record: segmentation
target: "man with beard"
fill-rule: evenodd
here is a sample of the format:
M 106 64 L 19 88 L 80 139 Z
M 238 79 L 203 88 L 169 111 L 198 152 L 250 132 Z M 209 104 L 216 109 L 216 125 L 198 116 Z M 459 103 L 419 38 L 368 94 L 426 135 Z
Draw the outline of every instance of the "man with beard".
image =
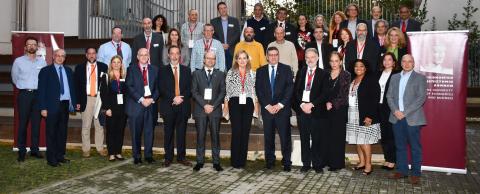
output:
M 255 35 L 254 30 L 252 27 L 248 27 L 244 29 L 244 33 L 243 35 L 245 40 L 238 43 L 235 48 L 234 52 L 234 56 L 241 50 L 245 50 L 247 53 L 250 60 L 252 70 L 255 71 L 261 66 L 265 65 L 267 62 L 263 51 L 263 47 L 262 44 L 254 40 Z
M 146 16 L 142 21 L 143 32 L 135 36 L 132 46 L 132 53 L 138 53 L 139 48 L 145 48 L 149 51 L 150 57 L 149 63 L 158 67 L 162 67 L 163 65 L 162 61 L 163 43 L 164 42 L 163 37 L 158 33 L 153 33 L 152 28 L 152 20 Z M 135 63 L 137 63 L 139 59 L 134 59 Z
M 357 39 L 354 40 L 347 43 L 345 57 L 345 69 L 353 75 L 353 64 L 356 59 L 362 59 L 366 61 L 370 67 L 368 71 L 372 73 L 377 72 L 378 60 L 380 55 L 380 51 L 379 44 L 368 37 L 367 24 L 363 23 L 359 23 L 356 28 Z
M 37 95 L 38 81 L 38 76 L 40 69 L 46 66 L 46 62 L 42 57 L 36 56 L 38 40 L 33 37 L 27 37 L 25 43 L 25 55 L 22 56 L 15 59 L 11 72 L 12 82 L 19 91 L 17 98 L 18 106 L 19 126 L 18 124 L 17 146 L 19 150 L 17 158 L 18 162 L 24 162 L 26 153 L 27 129 L 28 123 L 31 122 L 31 138 L 30 153 L 32 157 L 39 158 L 44 158 L 39 152 L 39 140 L 40 118 Z

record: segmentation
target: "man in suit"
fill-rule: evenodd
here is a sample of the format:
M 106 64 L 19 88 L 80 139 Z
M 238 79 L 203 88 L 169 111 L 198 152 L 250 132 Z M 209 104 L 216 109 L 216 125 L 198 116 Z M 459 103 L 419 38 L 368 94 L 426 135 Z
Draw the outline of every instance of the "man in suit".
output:
M 399 6 L 399 12 L 400 20 L 399 20 L 392 22 L 392 26 L 390 27 L 398 27 L 403 33 L 415 31 L 421 31 L 421 23 L 411 18 L 411 8 L 406 5 L 403 4 Z
M 323 27 L 315 27 L 314 32 L 315 41 L 312 41 L 306 45 L 306 49 L 310 48 L 314 48 L 317 50 L 319 59 L 318 60 L 318 67 L 324 70 L 326 69 L 330 69 L 329 58 L 330 54 L 333 50 L 333 46 L 326 41 L 322 40 L 324 39 L 323 33 L 324 35 L 324 31 Z
M 132 147 L 134 162 L 134 164 L 138 164 L 142 163 L 141 156 L 141 141 L 142 133 L 143 131 L 144 143 L 144 159 L 149 163 L 155 162 L 152 156 L 153 155 L 152 151 L 154 136 L 153 132 L 157 114 L 154 102 L 159 97 L 158 80 L 159 71 L 157 66 L 151 65 L 148 63 L 149 59 L 149 51 L 145 48 L 140 48 L 137 53 L 138 64 L 134 64 L 127 69 L 126 85 L 128 94 L 127 97 L 125 111 L 129 120 L 130 133 L 132 137 Z
M 346 11 L 345 12 L 348 18 L 340 23 L 340 28 L 347 28 L 351 33 L 354 40 L 356 38 L 356 34 L 355 34 L 357 26 L 360 23 L 367 23 L 366 21 L 358 18 L 359 12 L 359 8 L 357 4 L 353 3 L 351 3 L 346 7 Z
M 323 172 L 323 168 L 325 165 L 324 157 L 325 147 L 321 144 L 325 142 L 320 139 L 326 134 L 322 128 L 326 123 L 326 100 L 324 97 L 324 84 L 329 74 L 321 68 L 317 67 L 317 62 L 319 59 L 319 54 L 315 48 L 307 48 L 305 52 L 305 57 L 307 66 L 301 69 L 296 75 L 294 95 L 295 102 L 295 106 L 299 106 L 299 110 L 297 115 L 301 141 L 301 152 L 303 167 L 301 168 L 301 172 L 306 172 L 310 170 L 313 164 L 313 169 L 318 173 Z
M 98 57 L 98 61 L 102 62 L 106 64 L 109 64 L 112 57 L 116 55 L 122 56 L 124 68 L 126 68 L 130 65 L 132 58 L 132 51 L 130 45 L 122 40 L 122 36 L 123 36 L 121 27 L 116 26 L 114 27 L 113 27 L 111 32 L 112 34 L 112 40 L 101 45 L 99 48 L 97 56 Z
M 68 67 L 64 67 L 63 63 L 64 63 L 66 55 L 65 51 L 62 49 L 58 49 L 54 51 L 54 64 L 42 68 L 39 74 L 38 90 L 39 108 L 41 111 L 41 115 L 46 118 L 46 130 L 47 164 L 53 167 L 58 167 L 62 163 L 66 163 L 70 162 L 65 157 L 69 113 L 75 111 L 73 105 L 76 105 L 76 97 L 74 87 L 75 87 L 74 83 L 72 70 Z
M 190 115 L 190 110 L 191 106 L 190 102 L 191 94 L 191 74 L 188 67 L 179 64 L 180 60 L 180 48 L 176 46 L 171 46 L 168 50 L 168 56 L 170 60 L 170 65 L 166 65 L 161 67 L 159 79 L 160 103 L 161 108 L 160 113 L 164 122 L 164 139 L 165 157 L 164 166 L 167 167 L 172 163 L 174 154 L 174 137 L 176 137 L 177 153 L 177 159 L 178 163 L 188 166 L 193 165 L 185 159 L 186 150 L 185 143 L 187 122 Z
M 369 65 L 369 73 L 373 73 L 377 72 L 378 60 L 380 56 L 380 50 L 378 42 L 374 42 L 373 40 L 368 37 L 367 24 L 363 23 L 358 24 L 356 33 L 357 35 L 357 39 L 353 41 L 350 41 L 347 43 L 345 57 L 345 69 L 354 75 L 353 68 L 354 64 L 353 64 L 356 59 L 362 59 L 366 61 Z
M 261 106 L 261 112 L 263 120 L 264 134 L 266 169 L 272 169 L 275 164 L 275 129 L 278 129 L 281 145 L 283 170 L 288 172 L 291 171 L 291 153 L 292 149 L 291 140 L 291 127 L 290 123 L 291 109 L 291 99 L 294 87 L 292 71 L 290 67 L 279 62 L 279 50 L 275 47 L 269 47 L 267 50 L 267 56 L 268 64 L 257 69 L 255 90 Z
M 286 19 L 288 11 L 285 7 L 281 7 L 277 10 L 276 15 L 276 21 L 272 23 L 267 27 L 267 31 L 265 33 L 265 38 L 267 42 L 266 43 L 262 43 L 263 45 L 267 45 L 270 43 L 275 41 L 276 39 L 274 35 L 275 33 L 275 28 L 280 27 L 284 28 L 285 35 L 285 39 L 293 43 L 297 42 L 298 36 L 297 31 L 295 26 L 286 21 Z
M 222 171 L 223 169 L 220 165 L 220 139 L 219 141 L 220 120 L 222 116 L 222 104 L 226 94 L 225 73 L 217 69 L 214 69 L 215 65 L 215 53 L 212 51 L 207 51 L 204 56 L 204 68 L 195 71 L 192 76 L 192 87 L 191 89 L 192 95 L 195 101 L 195 107 L 193 115 L 197 131 L 197 146 L 196 151 L 197 163 L 193 169 L 194 171 L 198 171 L 204 166 L 205 158 L 205 140 L 207 127 L 210 128 L 213 162 L 213 166 L 216 171 Z
M 85 54 L 87 61 L 76 66 L 74 74 L 75 80 L 75 88 L 77 101 L 76 110 L 81 112 L 82 124 L 82 145 L 83 157 L 89 158 L 91 146 L 90 141 L 90 135 L 92 120 L 93 119 L 95 130 L 95 144 L 97 152 L 102 156 L 106 156 L 107 154 L 104 148 L 103 142 L 104 138 L 104 129 L 100 124 L 99 120 L 94 118 L 95 107 L 101 75 L 102 73 L 106 73 L 108 68 L 106 64 L 97 61 L 97 55 L 96 48 L 92 47 L 86 48 L 86 54 Z
M 420 183 L 421 170 L 422 152 L 420 138 L 420 130 L 422 126 L 427 124 L 423 109 L 426 98 L 426 90 L 427 85 L 425 76 L 414 71 L 414 57 L 408 54 L 402 57 L 401 65 L 404 70 L 400 73 L 391 76 L 389 88 L 386 95 L 391 112 L 389 120 L 393 125 L 393 129 L 396 149 L 397 168 L 397 172 L 391 175 L 390 178 L 397 179 L 406 178 L 409 174 L 407 153 L 408 154 L 407 146 L 411 148 L 412 170 L 410 178 L 410 183 L 415 184 Z
M 133 42 L 132 49 L 132 53 L 137 53 L 140 48 L 145 48 L 149 51 L 150 57 L 150 61 L 149 63 L 158 67 L 159 67 L 163 66 L 162 59 L 163 45 L 164 39 L 163 41 L 163 36 L 157 33 L 153 33 L 152 28 L 152 21 L 151 19 L 147 17 L 142 20 L 143 32 L 135 36 Z M 138 59 L 134 59 L 134 63 L 138 63 Z
M 373 6 L 371 10 L 371 15 L 372 19 L 368 20 L 367 21 L 366 23 L 367 25 L 369 37 L 371 38 L 376 36 L 376 31 L 375 26 L 376 28 L 376 22 L 381 19 L 382 14 L 382 10 L 380 6 Z
M 220 15 L 221 16 L 211 19 L 210 23 L 213 25 L 215 33 L 214 33 L 213 37 L 221 42 L 225 52 L 226 72 L 231 68 L 233 58 L 235 45 L 239 42 L 241 32 L 240 31 L 240 25 L 238 19 L 228 15 L 228 10 L 227 6 L 225 2 L 219 2 L 217 5 L 217 10 Z

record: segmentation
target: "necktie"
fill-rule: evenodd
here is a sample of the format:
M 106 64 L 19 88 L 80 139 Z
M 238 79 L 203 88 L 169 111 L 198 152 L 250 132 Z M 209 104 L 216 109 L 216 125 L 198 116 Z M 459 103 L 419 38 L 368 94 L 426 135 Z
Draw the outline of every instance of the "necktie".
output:
M 404 34 L 406 31 L 406 22 L 404 19 L 402 22 L 402 29 L 401 29 Z
M 95 96 L 96 94 L 96 78 L 95 65 L 93 64 L 91 64 L 90 82 L 90 96 Z
M 150 36 L 147 36 L 146 47 L 144 48 L 147 48 L 148 51 L 150 48 Z
M 121 56 L 123 58 L 121 47 L 121 45 L 120 44 L 116 44 L 117 46 L 116 51 L 117 49 L 117 55 Z
M 146 67 L 143 67 L 143 73 L 142 71 L 143 78 L 144 86 L 147 86 L 148 85 L 147 78 L 147 72 Z
M 207 79 L 209 80 L 207 80 L 210 87 L 211 77 L 211 71 L 213 70 L 207 70 L 208 72 L 208 74 Z
M 64 88 L 63 75 L 63 68 L 61 65 L 59 68 L 60 85 L 60 92 L 63 96 L 64 92 Z
M 283 23 L 281 23 L 280 22 L 279 27 L 282 27 L 283 29 Z
M 271 89 L 272 95 L 272 99 L 274 95 L 275 81 L 275 75 L 276 77 L 275 71 L 275 67 L 273 64 L 271 67 L 272 69 L 270 77 Z
M 180 96 L 179 80 L 177 67 L 172 67 L 174 68 L 174 72 L 175 86 L 175 96 Z

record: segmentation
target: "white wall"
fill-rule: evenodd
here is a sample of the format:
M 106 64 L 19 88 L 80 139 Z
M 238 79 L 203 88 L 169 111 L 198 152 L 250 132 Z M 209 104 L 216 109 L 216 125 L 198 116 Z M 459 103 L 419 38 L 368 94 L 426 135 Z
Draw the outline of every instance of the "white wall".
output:
M 2 26 L 0 29 L 0 54 L 10 54 L 12 49 L 11 46 L 11 31 L 15 29 L 15 22 L 16 14 L 15 9 L 16 5 L 15 0 L 2 0 L 2 6 L 0 6 L 0 13 L 2 13 L 2 17 L 0 17 L 0 26 Z
M 463 20 L 462 12 L 464 13 L 463 7 L 466 6 L 467 0 L 428 0 L 427 5 L 427 11 L 428 9 L 427 17 L 429 20 L 429 22 L 423 25 L 423 30 L 431 30 L 432 24 L 432 17 L 436 17 L 436 24 L 437 30 L 448 30 L 448 20 L 452 20 L 453 14 L 457 13 L 457 19 Z M 480 0 L 473 0 L 472 3 L 473 6 L 480 8 Z M 477 23 L 480 25 L 480 9 L 475 15 Z

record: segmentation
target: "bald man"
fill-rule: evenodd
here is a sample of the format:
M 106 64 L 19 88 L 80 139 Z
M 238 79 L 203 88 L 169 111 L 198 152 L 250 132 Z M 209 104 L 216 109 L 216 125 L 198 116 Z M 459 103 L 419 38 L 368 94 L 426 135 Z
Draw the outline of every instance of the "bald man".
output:
M 142 20 L 142 22 L 143 32 L 139 34 L 134 37 L 133 46 L 132 44 L 133 49 L 132 53 L 137 53 L 140 48 L 145 48 L 149 50 L 150 58 L 149 64 L 155 65 L 155 66 L 159 67 L 163 66 L 162 60 L 163 44 L 163 36 L 157 33 L 153 33 L 152 26 L 152 21 L 151 19 L 147 17 Z M 138 63 L 138 59 L 134 59 L 133 63 Z

